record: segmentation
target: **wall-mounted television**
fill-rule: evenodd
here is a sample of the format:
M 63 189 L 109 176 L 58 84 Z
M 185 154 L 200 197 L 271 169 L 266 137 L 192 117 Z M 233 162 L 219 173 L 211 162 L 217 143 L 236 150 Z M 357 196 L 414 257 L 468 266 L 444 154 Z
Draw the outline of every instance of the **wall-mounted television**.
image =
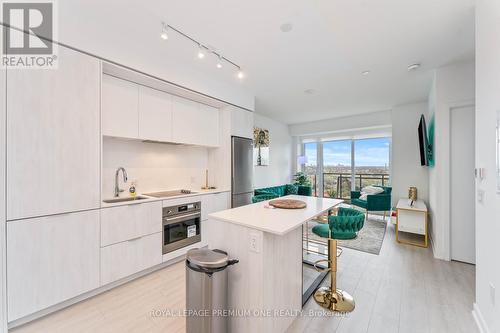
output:
M 418 128 L 419 144 L 420 157 L 420 161 L 422 166 L 427 166 L 428 164 L 428 157 L 427 153 L 428 145 L 428 140 L 426 123 L 424 115 L 421 115 L 421 116 Z

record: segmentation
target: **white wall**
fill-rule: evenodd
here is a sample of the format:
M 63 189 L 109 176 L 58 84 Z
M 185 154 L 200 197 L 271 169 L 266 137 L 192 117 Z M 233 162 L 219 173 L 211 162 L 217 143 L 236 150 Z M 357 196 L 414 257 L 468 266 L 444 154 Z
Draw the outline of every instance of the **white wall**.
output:
M 292 154 L 292 139 L 287 125 L 256 113 L 254 113 L 254 126 L 270 130 L 269 131 L 270 137 L 270 149 L 269 166 L 254 166 L 254 187 L 258 188 L 286 184 L 291 182 L 292 164 L 293 159 Z
M 435 138 L 434 145 L 435 167 L 429 169 L 429 201 L 431 232 L 431 239 L 435 258 L 450 260 L 450 134 L 450 111 L 456 107 L 473 105 L 475 96 L 475 74 L 474 63 L 468 62 L 440 68 L 435 71 L 434 80 L 429 96 L 429 119 L 433 112 L 435 116 Z
M 428 108 L 427 102 L 423 103 L 419 103 L 396 106 L 392 111 L 392 159 L 391 163 L 392 175 L 392 199 L 394 206 L 400 198 L 406 198 L 408 195 L 408 188 L 411 186 L 416 186 L 418 191 L 418 197 L 428 203 L 428 171 L 426 167 L 420 165 L 420 159 L 418 133 L 418 125 L 422 114 L 426 115 Z
M 496 113 L 500 108 L 500 44 L 499 40 L 500 22 L 500 2 L 496 0 L 478 0 L 476 12 L 476 150 L 476 167 L 485 169 L 485 179 L 476 181 L 477 191 L 484 191 L 484 198 L 482 203 L 476 201 L 476 301 L 474 313 L 475 317 L 482 326 L 483 332 L 500 332 L 500 299 L 494 301 L 490 292 L 490 284 L 500 290 L 500 274 L 498 238 L 500 234 L 500 195 L 496 190 L 495 136 Z M 495 292 L 493 296 L 498 297 L 499 293 Z
M 103 143 L 103 163 L 102 186 L 103 198 L 113 197 L 115 170 L 122 165 L 127 170 L 129 182 L 137 180 L 137 193 L 162 190 L 188 188 L 197 191 L 205 182 L 205 171 L 208 167 L 208 148 L 168 144 L 150 143 L 134 140 L 128 140 L 105 137 Z M 120 187 L 128 191 L 128 185 L 124 185 L 120 173 Z M 121 195 L 127 195 L 127 191 Z
M 7 325 L 6 282 L 6 208 L 6 186 L 5 182 L 6 178 L 5 170 L 6 160 L 6 139 L 5 135 L 6 131 L 6 103 L 5 99 L 6 85 L 6 70 L 0 70 L 0 148 L 1 146 L 0 153 L 0 332 L 7 332 Z M 3 36 L 3 29 L 0 29 L 2 33 Z
M 350 131 L 355 129 L 359 131 L 362 130 L 369 130 L 371 131 L 379 129 L 384 130 L 388 128 L 391 124 L 391 111 L 382 111 L 346 117 L 341 117 L 306 123 L 300 124 L 294 124 L 289 126 L 291 136 L 301 136 L 318 135 L 330 133 Z

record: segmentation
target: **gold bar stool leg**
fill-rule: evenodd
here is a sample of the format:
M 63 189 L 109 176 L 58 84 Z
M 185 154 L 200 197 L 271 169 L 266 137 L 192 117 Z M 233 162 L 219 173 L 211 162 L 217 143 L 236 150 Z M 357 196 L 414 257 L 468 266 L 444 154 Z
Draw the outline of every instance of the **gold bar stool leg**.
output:
M 337 239 L 328 238 L 329 252 L 329 258 L 331 278 L 331 283 L 330 287 L 324 287 L 318 288 L 314 294 L 314 298 L 319 305 L 332 311 L 345 312 L 350 312 L 354 310 L 355 304 L 353 297 L 346 292 L 336 288 L 337 255 Z

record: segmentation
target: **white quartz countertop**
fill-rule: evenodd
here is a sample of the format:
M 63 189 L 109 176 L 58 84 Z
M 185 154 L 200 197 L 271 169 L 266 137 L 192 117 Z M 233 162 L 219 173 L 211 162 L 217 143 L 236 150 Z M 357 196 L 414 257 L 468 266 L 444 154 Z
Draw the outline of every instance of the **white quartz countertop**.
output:
M 279 199 L 297 199 L 306 202 L 307 207 L 302 209 L 283 209 L 273 208 L 269 206 L 268 201 L 265 201 L 209 214 L 208 218 L 236 224 L 274 234 L 283 235 L 293 230 L 308 221 L 340 204 L 344 200 L 294 195 L 288 195 Z
M 145 199 L 136 200 L 110 203 L 101 202 L 101 208 L 120 206 L 138 204 L 150 202 L 159 201 L 170 200 L 179 198 L 192 197 L 203 195 L 213 194 L 218 193 L 224 192 L 228 192 L 231 190 L 222 188 L 220 189 L 198 190 L 194 190 L 194 192 L 188 194 L 184 194 L 173 196 L 159 198 L 155 197 L 151 197 L 143 194 L 137 194 L 138 197 L 145 197 Z M 124 195 L 122 197 L 126 198 L 128 196 Z M 110 197 L 104 199 L 114 199 Z

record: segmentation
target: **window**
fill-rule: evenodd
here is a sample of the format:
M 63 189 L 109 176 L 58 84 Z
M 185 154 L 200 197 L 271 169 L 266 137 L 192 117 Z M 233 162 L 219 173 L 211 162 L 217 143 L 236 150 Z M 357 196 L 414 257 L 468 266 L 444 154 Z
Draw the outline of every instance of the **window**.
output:
M 317 196 L 317 175 L 318 171 L 317 158 L 318 154 L 317 153 L 317 145 L 316 141 L 311 143 L 304 143 L 304 153 L 307 161 L 303 167 L 303 171 L 307 176 L 313 187 L 313 193 Z
M 340 141 L 329 141 L 323 143 L 323 197 L 342 198 L 349 198 L 350 196 L 352 176 L 352 140 L 342 140 Z
M 376 138 L 374 139 L 370 139 L 356 140 L 354 149 L 355 153 L 355 169 L 354 169 L 356 177 L 355 184 L 355 189 L 359 190 L 366 186 L 373 185 L 385 186 L 389 184 L 390 145 L 390 138 Z
M 307 162 L 302 169 L 306 173 L 311 181 L 315 195 L 325 197 L 350 199 L 351 190 L 359 190 L 364 187 L 370 185 L 388 186 L 390 182 L 390 150 L 391 140 L 388 136 L 380 138 L 336 140 L 321 142 L 309 142 L 303 144 L 304 154 L 307 158 Z

